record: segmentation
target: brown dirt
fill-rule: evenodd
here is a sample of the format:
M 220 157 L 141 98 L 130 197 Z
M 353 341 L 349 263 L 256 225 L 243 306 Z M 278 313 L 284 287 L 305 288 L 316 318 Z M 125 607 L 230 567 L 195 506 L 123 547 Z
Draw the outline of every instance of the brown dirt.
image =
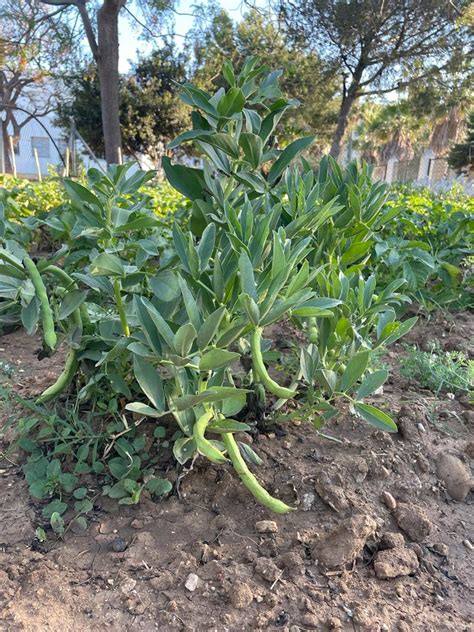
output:
M 414 385 L 400 384 L 395 367 L 403 358 L 403 347 L 394 347 L 387 356 L 396 377 L 374 401 L 399 417 L 404 434 L 388 435 L 374 430 L 346 413 L 324 430 L 338 441 L 319 436 L 308 423 L 288 423 L 281 432 L 260 435 L 253 445 L 265 461 L 257 472 L 271 492 L 299 508 L 288 516 L 275 516 L 255 504 L 230 470 L 198 460 L 180 482 L 181 500 L 174 496 L 157 504 L 145 497 L 137 508 L 120 507 L 111 499 L 99 498 L 87 533 L 67 532 L 63 541 L 52 541 L 39 551 L 33 537 L 38 521 L 38 504 L 30 500 L 19 467 L 0 459 L 0 631 L 190 630 L 211 632 L 335 630 L 412 632 L 471 631 L 473 618 L 474 553 L 464 542 L 473 536 L 472 490 L 463 502 L 452 500 L 436 473 L 440 452 L 457 456 L 466 467 L 474 453 L 472 441 L 472 411 L 465 402 L 418 392 Z M 31 358 L 38 342 L 17 333 L 2 338 L 0 358 L 25 368 L 18 385 L 23 394 L 41 391 L 61 363 L 56 359 L 38 362 Z M 425 340 L 438 336 L 445 328 L 437 321 L 420 325 L 411 339 Z M 464 346 L 472 333 L 472 320 L 455 321 L 447 336 L 459 336 Z M 124 552 L 114 552 L 112 542 L 120 537 L 128 544 Z M 276 525 L 256 525 L 261 520 L 274 521 Z

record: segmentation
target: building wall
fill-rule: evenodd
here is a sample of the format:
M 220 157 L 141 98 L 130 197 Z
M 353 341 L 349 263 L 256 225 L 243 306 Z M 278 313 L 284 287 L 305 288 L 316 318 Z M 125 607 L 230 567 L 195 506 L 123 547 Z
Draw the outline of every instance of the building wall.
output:
M 38 151 L 38 159 L 41 175 L 46 176 L 52 170 L 62 172 L 66 161 L 66 149 L 68 145 L 68 134 L 66 130 L 58 127 L 54 124 L 55 113 L 51 113 L 38 120 L 32 119 L 21 128 L 19 140 L 14 151 L 17 176 L 32 179 L 38 179 L 38 170 L 35 159 L 34 148 Z M 76 140 L 75 146 L 81 162 L 87 168 L 98 164 L 91 158 L 80 141 Z M 0 127 L 0 173 L 5 173 L 4 144 Z M 16 117 L 20 123 L 27 115 L 18 110 Z

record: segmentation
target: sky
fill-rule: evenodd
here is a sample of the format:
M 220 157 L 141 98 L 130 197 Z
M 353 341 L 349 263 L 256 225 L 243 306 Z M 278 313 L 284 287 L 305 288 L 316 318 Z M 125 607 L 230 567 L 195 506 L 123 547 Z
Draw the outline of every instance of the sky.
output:
M 154 45 L 143 41 L 138 38 L 140 27 L 133 28 L 127 16 L 121 19 L 120 28 L 120 49 L 119 68 L 121 72 L 127 72 L 130 67 L 130 62 L 137 60 L 137 50 L 141 53 L 149 53 Z M 175 32 L 177 36 L 175 40 L 177 47 L 182 47 L 184 39 L 178 35 L 184 36 L 191 28 L 193 24 L 193 17 L 189 15 L 175 15 Z M 239 21 L 246 10 L 243 0 L 219 0 L 219 4 L 224 8 L 235 21 Z M 193 6 L 197 0 L 180 0 L 177 10 L 182 13 L 193 14 Z M 160 45 L 160 39 L 157 39 L 157 44 Z

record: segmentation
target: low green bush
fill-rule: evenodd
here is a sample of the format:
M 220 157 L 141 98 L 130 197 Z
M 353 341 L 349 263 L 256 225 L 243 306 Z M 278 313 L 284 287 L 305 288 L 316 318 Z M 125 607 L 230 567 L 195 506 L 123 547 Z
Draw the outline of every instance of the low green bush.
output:
M 400 368 L 400 375 L 409 380 L 416 380 L 421 386 L 430 390 L 436 394 L 442 392 L 461 393 L 471 391 L 474 381 L 474 362 L 469 360 L 463 352 L 457 351 L 443 351 L 437 342 L 433 341 L 429 351 L 421 351 L 415 347 L 411 348 L 408 355 L 404 360 Z
M 386 204 L 397 213 L 396 220 L 384 228 L 376 238 L 375 255 L 373 265 L 379 276 L 383 275 L 384 279 L 401 276 L 406 279 L 408 292 L 429 311 L 440 307 L 453 309 L 473 306 L 472 283 L 472 271 L 474 239 L 474 200 L 466 195 L 461 188 L 454 186 L 449 191 L 441 193 L 422 188 L 404 185 L 392 188 L 391 197 Z

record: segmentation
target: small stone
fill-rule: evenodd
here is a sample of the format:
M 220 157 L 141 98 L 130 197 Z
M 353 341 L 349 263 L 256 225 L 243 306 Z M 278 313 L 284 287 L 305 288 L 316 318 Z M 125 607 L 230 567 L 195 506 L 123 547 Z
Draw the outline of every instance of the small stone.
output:
M 291 442 L 287 441 L 282 441 L 282 447 L 287 450 L 291 449 L 292 445 L 291 446 Z
M 467 549 L 471 551 L 474 550 L 474 546 L 468 539 L 464 539 L 462 543 Z
M 187 590 L 191 592 L 194 592 L 197 588 L 200 582 L 200 578 L 194 573 L 190 573 L 187 578 L 184 585 Z
M 280 570 L 272 560 L 268 558 L 262 557 L 256 560 L 255 567 L 255 572 L 269 582 L 273 582 L 280 578 L 281 574 Z
M 248 584 L 244 582 L 236 581 L 230 589 L 228 593 L 230 602 L 235 608 L 239 609 L 243 609 L 249 607 L 253 600 L 253 594 L 252 590 Z
M 331 617 L 328 622 L 329 628 L 332 630 L 339 630 L 342 628 L 342 624 L 341 620 L 337 617 Z
M 431 532 L 432 524 L 419 509 L 410 504 L 404 503 L 399 503 L 394 513 L 395 518 L 401 530 L 405 532 L 412 541 L 417 542 L 423 541 L 429 534 Z
M 444 453 L 440 453 L 437 457 L 436 467 L 438 476 L 443 482 L 449 495 L 455 500 L 464 501 L 471 489 L 473 483 L 470 472 L 460 459 L 450 454 Z
M 425 433 L 426 431 L 426 430 L 423 424 L 421 423 L 417 423 L 417 427 L 420 432 Z
M 405 546 L 405 540 L 403 534 L 395 532 L 387 532 L 382 535 L 379 547 L 382 550 L 391 549 Z
M 131 578 L 127 578 L 120 584 L 120 589 L 123 594 L 127 594 L 134 590 L 137 581 Z
M 374 568 L 377 578 L 382 579 L 392 579 L 397 577 L 410 575 L 418 569 L 419 565 L 418 559 L 415 553 L 411 549 L 398 547 L 378 552 L 374 564 Z
M 304 493 L 302 499 L 302 510 L 305 511 L 310 511 L 312 508 L 314 504 L 316 497 L 314 493 L 310 492 L 311 493 Z
M 262 534 L 267 533 L 276 533 L 278 530 L 278 526 L 275 521 L 267 520 L 264 520 L 256 522 L 255 527 L 257 532 Z
M 138 519 L 134 519 L 130 524 L 130 526 L 134 529 L 141 529 L 144 527 L 144 523 L 143 521 Z
M 397 507 L 397 503 L 395 499 L 392 494 L 386 491 L 383 491 L 382 496 L 385 503 L 385 504 L 390 511 L 394 511 Z
M 434 552 L 446 557 L 447 556 L 449 552 L 449 548 L 446 544 L 442 543 L 436 543 L 431 547 Z
M 122 538 L 121 537 L 117 537 L 112 541 L 111 546 L 112 550 L 115 552 L 123 552 L 127 549 L 128 545 L 126 541 Z
M 446 395 L 447 398 L 451 400 L 454 400 L 455 398 L 455 394 L 454 394 L 450 392 L 449 391 Z

